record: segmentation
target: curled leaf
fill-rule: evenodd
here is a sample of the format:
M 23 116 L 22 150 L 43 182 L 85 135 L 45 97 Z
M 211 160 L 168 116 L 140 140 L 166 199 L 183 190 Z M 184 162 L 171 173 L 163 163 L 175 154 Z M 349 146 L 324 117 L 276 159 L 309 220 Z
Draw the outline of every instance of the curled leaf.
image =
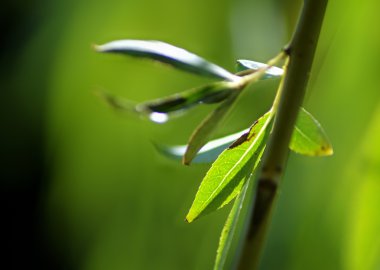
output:
M 251 70 L 254 71 L 267 66 L 267 64 L 262 63 L 249 60 L 237 60 L 237 70 L 238 72 L 242 72 Z M 265 75 L 260 79 L 268 79 L 272 78 L 281 77 L 284 73 L 283 69 L 273 66 L 268 69 L 265 73 Z
M 192 163 L 209 163 L 215 161 L 216 159 L 224 150 L 245 133 L 249 131 L 248 129 L 220 138 L 210 141 L 203 146 L 198 152 L 192 161 Z M 155 144 L 159 152 L 171 159 L 178 160 L 182 160 L 188 146 L 186 145 L 169 146 L 160 144 Z
M 251 128 L 249 132 L 242 135 L 236 142 L 223 152 L 213 164 L 202 181 L 193 203 L 186 217 L 187 222 L 191 222 L 203 215 L 219 209 L 228 203 L 239 194 L 246 178 L 257 166 L 265 147 L 266 138 L 270 131 L 269 127 L 273 116 L 270 111 L 257 121 Z
M 141 103 L 136 106 L 136 111 L 149 113 L 153 112 L 162 113 L 167 113 L 176 112 L 188 109 L 199 104 L 209 104 L 218 103 L 224 100 L 229 97 L 232 92 L 236 89 L 236 85 L 232 83 L 228 82 L 216 82 L 198 88 L 192 89 L 178 93 L 174 94 L 174 95 L 154 100 Z
M 191 108 L 200 104 L 212 104 L 221 102 L 230 97 L 230 95 L 236 90 L 237 84 L 230 82 L 223 81 L 213 83 L 197 88 L 185 91 L 166 97 L 141 103 L 133 102 L 111 94 L 104 91 L 99 91 L 99 95 L 112 107 L 118 110 L 132 112 L 158 123 L 164 123 L 174 114 L 182 113 Z
M 107 43 L 103 45 L 95 46 L 95 48 L 98 52 L 107 53 L 119 53 L 137 57 L 149 58 L 172 66 L 181 70 L 210 77 L 231 81 L 238 81 L 240 78 L 219 66 L 208 61 L 196 55 L 185 50 L 163 42 L 146 40 L 118 40 Z

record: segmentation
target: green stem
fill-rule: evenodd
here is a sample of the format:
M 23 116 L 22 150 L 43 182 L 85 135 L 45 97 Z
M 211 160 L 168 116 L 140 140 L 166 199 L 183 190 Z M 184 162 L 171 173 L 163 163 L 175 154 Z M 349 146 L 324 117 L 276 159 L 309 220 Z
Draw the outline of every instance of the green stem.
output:
M 328 0 L 305 0 L 301 15 L 293 37 L 290 43 L 285 50 L 289 57 L 289 63 L 281 92 L 272 132 L 269 141 L 263 160 L 262 168 L 258 178 L 258 183 L 255 200 L 251 206 L 249 215 L 247 221 L 247 229 L 240 259 L 237 266 L 239 270 L 257 269 L 270 222 L 278 191 L 278 187 L 284 171 L 288 155 L 288 147 L 298 113 L 303 101 L 322 24 Z
M 284 86 L 284 82 L 287 72 L 287 67 L 289 63 L 289 57 L 287 57 L 285 63 L 283 67 L 284 73 L 283 77 L 282 77 L 279 85 L 278 88 L 276 95 L 273 102 L 271 110 L 274 115 L 277 112 L 280 100 Z

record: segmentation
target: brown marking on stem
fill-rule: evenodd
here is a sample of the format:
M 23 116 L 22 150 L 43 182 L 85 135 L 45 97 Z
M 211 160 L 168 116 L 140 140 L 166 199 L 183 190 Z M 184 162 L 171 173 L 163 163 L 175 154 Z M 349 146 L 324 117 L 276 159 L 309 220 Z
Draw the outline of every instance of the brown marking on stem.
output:
M 283 48 L 283 52 L 288 56 L 292 55 L 291 54 L 292 49 L 290 45 L 288 45 Z
M 264 177 L 259 180 L 257 190 L 257 195 L 255 204 L 255 208 L 253 213 L 252 220 L 253 225 L 250 229 L 248 233 L 248 239 L 252 239 L 257 232 L 263 221 L 268 213 L 267 211 L 270 207 L 271 203 L 272 203 L 277 191 L 277 185 L 275 181 L 271 178 L 266 178 Z

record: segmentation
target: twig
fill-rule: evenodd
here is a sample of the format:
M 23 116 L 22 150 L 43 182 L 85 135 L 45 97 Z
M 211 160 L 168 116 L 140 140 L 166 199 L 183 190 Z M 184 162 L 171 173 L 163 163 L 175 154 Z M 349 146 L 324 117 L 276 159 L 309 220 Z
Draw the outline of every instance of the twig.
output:
M 328 0 L 305 0 L 301 15 L 292 39 L 289 45 L 284 49 L 289 57 L 289 63 L 280 98 L 272 132 L 269 141 L 263 160 L 263 165 L 259 175 L 256 196 L 253 205 L 251 205 L 245 238 L 240 259 L 238 265 L 238 270 L 248 270 L 257 269 L 271 218 L 271 214 L 275 204 L 281 178 L 282 178 L 288 155 L 288 147 L 300 106 L 301 106 L 304 98 L 315 52 Z

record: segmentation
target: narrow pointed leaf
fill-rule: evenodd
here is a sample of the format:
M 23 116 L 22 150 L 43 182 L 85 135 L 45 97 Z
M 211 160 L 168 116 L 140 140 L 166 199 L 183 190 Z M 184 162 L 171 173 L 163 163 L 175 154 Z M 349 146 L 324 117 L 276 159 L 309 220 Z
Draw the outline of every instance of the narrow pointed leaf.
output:
M 217 250 L 217 254 L 214 266 L 214 270 L 220 270 L 224 269 L 224 267 L 232 242 L 236 226 L 237 226 L 239 214 L 240 214 L 241 206 L 243 200 L 245 196 L 246 192 L 244 187 L 243 190 L 238 196 L 235 201 L 233 206 L 228 216 L 222 231 L 219 241 L 218 249 Z
M 185 110 L 202 103 L 207 104 L 219 103 L 229 97 L 236 88 L 235 84 L 228 82 L 217 82 L 203 86 L 178 93 L 174 94 L 174 95 L 146 102 L 136 105 L 136 111 L 141 112 L 147 112 L 168 113 Z
M 109 53 L 118 53 L 136 57 L 149 58 L 172 66 L 179 69 L 196 74 L 225 80 L 234 81 L 238 80 L 240 78 L 219 66 L 210 62 L 196 55 L 185 50 L 163 42 L 146 40 L 117 40 L 99 46 L 95 46 L 95 48 L 98 52 Z
M 101 98 L 104 102 L 112 108 L 116 110 L 128 112 L 133 112 L 135 107 L 137 103 L 112 94 L 103 90 L 97 90 L 95 94 Z
M 201 216 L 216 210 L 222 207 L 231 201 L 240 191 L 246 177 L 257 165 L 265 146 L 266 138 L 270 130 L 269 128 L 273 114 L 269 112 L 262 117 L 251 127 L 250 131 L 242 136 L 223 152 L 213 164 L 202 181 L 193 203 L 186 217 L 187 222 L 191 222 Z
M 211 141 L 204 145 L 199 151 L 195 157 L 192 161 L 192 163 L 209 163 L 215 161 L 218 156 L 231 144 L 245 133 L 246 133 L 250 130 L 245 128 L 245 130 L 217 139 Z M 187 148 L 187 145 L 167 146 L 168 145 L 155 144 L 158 151 L 169 158 L 176 160 L 182 160 Z
M 259 69 L 267 66 L 267 64 L 262 63 L 249 60 L 237 60 L 237 72 L 241 72 L 249 70 L 257 70 Z M 261 79 L 268 79 L 272 78 L 281 77 L 284 73 L 283 69 L 276 67 L 273 66 L 267 70 L 265 74 Z
M 303 108 L 301 108 L 295 127 L 289 147 L 293 151 L 299 154 L 310 156 L 327 156 L 333 154 L 333 148 L 321 126 L 315 118 Z M 234 141 L 239 138 L 243 134 L 250 130 L 248 129 L 220 138 L 208 142 L 202 147 L 192 161 L 194 163 L 209 163 L 215 161 L 218 156 Z M 186 152 L 187 145 L 168 146 L 160 145 L 156 145 L 158 150 L 163 154 L 172 159 L 177 160 L 181 160 Z
M 251 176 L 247 175 L 248 180 L 235 200 L 232 209 L 231 209 L 221 233 L 217 250 L 217 253 L 214 265 L 214 270 L 232 269 L 233 263 L 233 259 L 230 255 L 230 251 L 233 246 L 237 244 L 238 239 L 237 235 L 241 235 L 238 233 L 242 228 L 243 221 L 240 217 L 244 212 L 243 208 L 245 203 L 246 197 L 251 195 L 253 187 L 253 180 Z
M 184 164 L 189 165 L 194 158 L 197 154 L 200 149 L 206 144 L 210 137 L 213 131 L 217 128 L 221 121 L 228 112 L 232 106 L 239 95 L 240 91 L 236 91 L 230 95 L 228 99 L 225 101 L 217 108 L 206 117 L 195 130 L 191 136 L 188 143 L 186 150 L 184 154 L 183 161 Z
M 333 154 L 333 149 L 331 144 L 325 132 L 317 120 L 308 112 L 303 108 L 301 108 L 296 123 L 289 147 L 293 151 L 300 154 L 311 156 L 328 156 Z
M 103 91 L 98 91 L 99 96 L 108 104 L 115 109 L 123 111 L 132 112 L 156 122 L 161 123 L 166 122 L 174 114 L 180 114 L 191 108 L 200 104 L 212 104 L 221 102 L 229 97 L 236 89 L 236 84 L 224 81 L 222 82 L 217 82 L 193 89 L 174 94 L 174 95 L 158 99 L 141 103 L 138 103 L 130 101 Z

